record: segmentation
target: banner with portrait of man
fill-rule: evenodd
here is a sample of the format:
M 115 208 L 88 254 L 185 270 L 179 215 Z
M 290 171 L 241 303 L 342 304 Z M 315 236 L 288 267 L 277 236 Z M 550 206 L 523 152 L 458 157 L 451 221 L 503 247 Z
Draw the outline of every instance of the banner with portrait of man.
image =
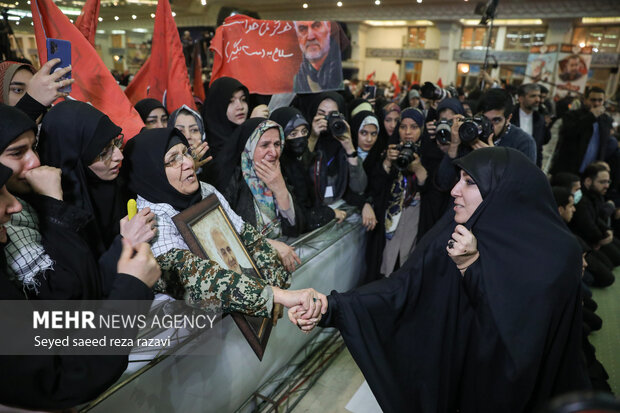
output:
M 341 50 L 348 46 L 348 40 L 337 22 L 329 21 L 284 21 L 260 20 L 241 15 L 228 17 L 217 30 L 210 47 L 214 54 L 214 61 L 211 81 L 224 76 L 236 78 L 240 81 L 253 93 L 270 95 L 280 93 L 309 93 L 342 89 L 343 85 Z
M 542 83 L 545 87 L 550 88 L 554 80 L 555 71 L 558 57 L 559 45 L 555 44 L 550 45 L 534 46 L 530 48 L 525 75 L 526 75 L 526 80 L 535 83 Z
M 569 92 L 584 93 L 592 56 L 592 46 L 583 47 L 567 44 L 562 44 L 559 51 L 555 81 L 556 86 L 555 97 L 563 97 Z

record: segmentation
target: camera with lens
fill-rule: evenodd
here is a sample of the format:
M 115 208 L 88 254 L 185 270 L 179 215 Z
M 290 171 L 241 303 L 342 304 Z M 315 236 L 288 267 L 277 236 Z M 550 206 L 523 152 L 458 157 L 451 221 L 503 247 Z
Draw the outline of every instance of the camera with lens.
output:
M 440 120 L 435 122 L 436 129 L 435 132 L 435 136 L 439 144 L 445 145 L 451 143 L 451 128 L 453 124 L 452 120 Z
M 467 143 L 473 142 L 474 140 L 478 139 L 486 141 L 493 131 L 493 124 L 484 116 L 475 116 L 473 117 L 465 118 L 458 131 L 461 141 Z
M 447 91 L 434 84 L 430 82 L 425 82 L 423 86 L 420 89 L 420 94 L 423 98 L 431 100 L 440 101 L 447 97 Z
M 334 137 L 338 137 L 344 135 L 347 131 L 347 127 L 344 115 L 334 110 L 324 117 L 327 121 L 329 130 Z
M 407 169 L 408 165 L 414 160 L 414 154 L 419 152 L 419 145 L 414 142 L 406 142 L 396 147 L 399 151 L 398 157 L 395 161 L 395 165 L 397 169 L 401 171 Z

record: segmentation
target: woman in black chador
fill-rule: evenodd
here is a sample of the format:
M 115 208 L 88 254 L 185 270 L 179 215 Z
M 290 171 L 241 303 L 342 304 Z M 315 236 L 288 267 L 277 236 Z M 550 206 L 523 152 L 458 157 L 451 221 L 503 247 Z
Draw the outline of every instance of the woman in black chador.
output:
M 404 265 L 389 277 L 343 294 L 332 292 L 323 308 L 326 312 L 318 325 L 337 326 L 384 412 L 529 412 L 555 395 L 589 387 L 580 352 L 581 336 L 580 276 L 582 271 L 580 248 L 558 215 L 547 179 L 538 168 L 519 152 L 505 148 L 486 148 L 477 150 L 454 162 L 461 170 L 461 178 L 452 190 L 454 205 L 426 235 Z M 310 329 L 316 320 L 293 308 L 288 316 L 304 329 Z

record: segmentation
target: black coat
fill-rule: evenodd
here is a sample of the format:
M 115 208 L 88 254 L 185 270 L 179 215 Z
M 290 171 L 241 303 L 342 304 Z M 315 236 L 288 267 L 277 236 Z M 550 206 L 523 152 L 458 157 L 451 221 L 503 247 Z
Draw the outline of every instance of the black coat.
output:
M 33 195 L 25 198 L 34 207 L 39 217 L 39 231 L 42 237 L 42 244 L 46 252 L 54 262 L 53 268 L 36 275 L 38 293 L 28 290 L 29 298 L 56 300 L 61 299 L 102 299 L 104 285 L 111 285 L 111 280 L 101 280 L 99 273 L 99 268 L 86 240 L 81 235 L 81 230 L 92 217 L 84 211 L 61 201 L 44 196 Z
M 533 119 L 532 136 L 535 140 L 537 149 L 536 163 L 539 168 L 542 164 L 542 146 L 548 143 L 550 139 L 550 130 L 546 126 L 544 117 L 536 109 L 533 113 Z M 511 123 L 521 128 L 519 113 L 520 109 L 518 105 L 512 113 Z
M 246 222 L 256 227 L 257 221 L 254 203 L 254 198 L 250 189 L 242 176 L 241 168 L 237 166 L 228 184 L 222 193 L 234 211 Z M 279 216 L 283 235 L 294 237 L 298 236 L 302 233 L 306 232 L 306 218 L 302 210 L 293 197 L 293 205 L 295 212 L 295 225 L 291 225 L 286 218 Z M 289 193 L 292 193 L 289 187 Z
M 335 214 L 333 209 L 319 202 L 314 193 L 314 187 L 310 179 L 308 172 L 308 166 L 304 159 L 313 156 L 308 151 L 299 159 L 293 158 L 284 152 L 280 158 L 282 173 L 286 183 L 296 204 L 302 212 L 305 217 L 306 224 L 304 232 L 311 231 L 328 223 L 334 219 Z
M 574 233 L 593 246 L 608 236 L 606 232 L 609 228 L 602 218 L 600 213 L 604 200 L 601 196 L 589 190 L 583 189 L 583 195 L 579 203 L 577 203 L 575 212 L 569 226 Z
M 474 151 L 458 161 L 475 181 L 484 200 L 465 224 L 477 238 L 480 257 L 462 276 L 446 252 L 446 245 L 455 228 L 454 211 L 449 211 L 422 240 L 402 268 L 387 278 L 343 294 L 332 292 L 328 299 L 328 311 L 319 324 L 338 328 L 384 412 L 531 412 L 555 395 L 590 387 L 581 356 L 581 249 L 559 217 L 546 177 L 522 154 L 508 148 L 487 148 Z M 506 219 L 507 209 L 519 210 L 519 220 Z
M 584 108 L 568 112 L 562 119 L 562 126 L 560 132 L 560 139 L 557 151 L 557 157 L 552 169 L 552 173 L 563 172 L 578 173 L 592 135 L 594 122 L 599 122 L 599 151 L 595 160 L 606 160 L 613 154 L 609 150 L 610 133 L 612 129 L 612 119 L 608 116 L 604 114 L 597 118 L 587 109 Z
M 53 355 L 37 356 L 4 355 L 0 357 L 0 404 L 30 409 L 56 410 L 70 408 L 94 399 L 114 383 L 127 368 L 128 355 L 86 356 Z M 116 274 L 112 291 L 109 298 L 113 300 L 145 300 L 138 303 L 148 303 L 153 297 L 151 290 L 143 282 L 132 276 L 125 274 Z M 23 300 L 24 296 L 19 289 L 9 281 L 6 271 L 6 264 L 4 260 L 0 266 L 0 300 Z M 10 329 L 32 324 L 32 315 L 7 314 L 2 323 L 8 327 L 4 333 L 10 336 Z M 123 331 L 127 338 L 135 338 L 137 331 L 137 327 Z M 4 257 L 4 251 L 0 250 L 2 257 Z M 144 306 L 146 312 L 149 306 Z

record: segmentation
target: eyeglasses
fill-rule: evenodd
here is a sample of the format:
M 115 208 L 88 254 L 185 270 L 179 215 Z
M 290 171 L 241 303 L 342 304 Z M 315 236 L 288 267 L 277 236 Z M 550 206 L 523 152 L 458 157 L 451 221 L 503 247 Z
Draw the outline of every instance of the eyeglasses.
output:
M 121 133 L 108 144 L 97 157 L 95 161 L 101 161 L 107 164 L 111 161 L 115 148 L 122 150 L 122 147 L 124 139 L 124 135 Z
M 183 162 L 185 157 L 190 157 L 188 158 L 193 159 L 193 157 L 191 151 L 188 147 L 184 147 L 184 148 L 180 153 L 178 152 L 173 155 L 173 156 L 169 161 L 164 163 L 164 166 L 167 167 L 176 168 L 182 165 Z
M 292 139 L 300 137 L 303 137 L 309 134 L 307 133 L 309 132 L 307 128 L 304 128 L 300 131 L 293 130 L 288 136 L 288 137 Z

